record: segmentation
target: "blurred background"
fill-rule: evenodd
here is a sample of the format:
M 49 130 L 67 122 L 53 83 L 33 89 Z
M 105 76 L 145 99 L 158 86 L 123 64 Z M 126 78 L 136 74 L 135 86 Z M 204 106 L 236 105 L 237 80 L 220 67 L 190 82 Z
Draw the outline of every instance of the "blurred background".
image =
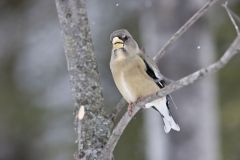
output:
M 63 47 L 63 43 L 54 1 L 44 0 L 0 0 L 0 160 L 61 160 L 72 159 L 76 148 L 75 142 L 76 138 L 73 128 L 73 113 L 74 107 L 70 89 Z M 171 108 L 181 127 L 181 133 L 172 132 L 167 135 L 163 132 L 162 122 L 158 113 L 152 110 L 141 111 L 132 121 L 124 133 L 115 151 L 115 160 L 210 160 L 240 160 L 240 154 L 240 70 L 240 56 L 236 55 L 226 67 L 216 74 L 210 76 L 172 94 L 178 108 Z M 121 97 L 113 83 L 109 67 L 111 45 L 109 39 L 110 33 L 116 29 L 125 28 L 129 30 L 141 46 L 145 49 L 146 53 L 153 57 L 158 50 L 179 27 L 192 16 L 194 12 L 204 4 L 207 0 L 88 0 L 88 15 L 103 88 L 106 110 L 111 111 Z M 208 10 L 207 15 L 203 17 L 175 43 L 163 58 L 157 61 L 162 73 L 169 78 L 176 80 L 210 64 L 222 55 L 236 35 L 233 27 L 223 8 L 219 4 Z M 230 0 L 229 5 L 232 10 L 240 16 L 240 0 Z

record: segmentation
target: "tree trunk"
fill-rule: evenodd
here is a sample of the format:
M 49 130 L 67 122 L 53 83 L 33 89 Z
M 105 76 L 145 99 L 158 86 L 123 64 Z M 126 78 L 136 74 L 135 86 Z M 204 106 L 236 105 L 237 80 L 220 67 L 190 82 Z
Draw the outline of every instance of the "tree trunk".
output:
M 68 65 L 68 71 L 70 75 L 70 81 L 73 94 L 75 99 L 76 113 L 75 111 L 76 117 L 80 107 L 84 107 L 85 113 L 83 119 L 77 119 L 78 149 L 78 151 L 75 158 L 83 160 L 87 159 L 88 160 L 98 159 L 99 156 L 107 141 L 112 128 L 112 122 L 105 117 L 103 111 L 103 98 L 100 85 L 98 72 L 95 57 L 93 51 L 93 46 L 89 27 L 86 8 L 86 4 L 85 0 L 56 0 L 57 9 L 60 23 L 63 33 L 64 39 L 65 53 Z

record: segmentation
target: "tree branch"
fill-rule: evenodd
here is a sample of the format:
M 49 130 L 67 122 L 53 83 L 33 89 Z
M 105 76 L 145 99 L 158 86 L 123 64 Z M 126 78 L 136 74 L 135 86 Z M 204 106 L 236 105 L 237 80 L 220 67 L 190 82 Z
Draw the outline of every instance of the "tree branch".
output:
M 158 92 L 145 98 L 141 101 L 136 104 L 133 110 L 132 116 L 130 117 L 127 112 L 125 113 L 116 126 L 113 131 L 105 147 L 104 154 L 104 156 L 107 160 L 107 157 L 112 154 L 116 146 L 118 141 L 124 130 L 133 117 L 134 117 L 141 108 L 144 108 L 146 103 L 167 95 L 179 89 L 189 85 L 198 80 L 208 75 L 208 74 L 216 72 L 225 66 L 230 60 L 230 59 L 240 51 L 240 35 L 238 34 L 237 36 L 231 44 L 229 48 L 228 48 L 220 59 L 216 62 L 212 64 L 205 68 L 199 70 L 175 82 L 173 82 Z M 234 20 L 232 19 L 231 19 L 236 29 L 236 24 Z
M 117 122 L 116 121 L 122 112 L 123 110 L 127 105 L 127 102 L 123 99 L 125 98 L 121 98 L 120 100 L 111 114 L 110 117 L 111 118 L 113 122 Z
M 216 72 L 222 68 L 228 63 L 231 58 L 239 52 L 240 40 L 240 36 L 237 36 L 230 46 L 221 58 L 216 62 L 212 64 L 206 68 L 201 69 L 171 84 L 162 89 L 161 91 L 156 94 L 156 95 L 161 97 L 171 93 L 185 86 L 187 86 L 211 73 L 212 73 Z
M 233 24 L 236 31 L 237 35 L 240 35 L 239 27 L 238 26 L 236 22 L 233 17 L 233 13 L 234 14 L 228 7 L 228 1 L 226 1 L 222 6 L 224 7 L 232 23 Z
M 178 39 L 189 29 L 192 25 L 208 11 L 213 4 L 214 4 L 219 0 L 210 0 L 204 4 L 190 19 L 180 28 L 179 29 L 176 33 L 172 35 L 170 39 L 165 43 L 157 53 L 155 57 L 154 56 L 154 60 L 158 60 L 159 59 L 165 54 L 167 49 Z

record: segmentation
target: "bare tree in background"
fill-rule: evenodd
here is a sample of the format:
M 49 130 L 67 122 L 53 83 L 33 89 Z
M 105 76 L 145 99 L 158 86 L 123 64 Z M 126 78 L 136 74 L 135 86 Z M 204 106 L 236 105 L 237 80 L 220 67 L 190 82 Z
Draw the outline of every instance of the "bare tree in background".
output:
M 64 37 L 65 52 L 68 64 L 68 69 L 70 76 L 71 85 L 76 104 L 77 129 L 78 137 L 78 151 L 75 158 L 85 160 L 99 159 L 108 160 L 112 159 L 112 153 L 123 131 L 132 118 L 126 112 L 117 124 L 113 130 L 112 116 L 106 115 L 104 111 L 103 97 L 101 93 L 101 87 L 99 82 L 99 78 L 96 61 L 93 52 L 93 48 L 87 15 L 86 6 L 86 0 L 56 0 L 57 8 L 60 22 Z M 209 73 L 215 72 L 224 66 L 233 56 L 239 52 L 240 36 L 238 28 L 235 25 L 238 35 L 231 45 L 220 59 L 220 60 L 205 68 L 199 70 L 190 75 L 170 84 L 159 92 L 146 98 L 137 104 L 133 112 L 133 117 L 146 102 L 173 92 L 181 88 L 190 84 Z M 189 106 L 189 110 L 196 110 L 191 106 L 186 104 L 186 102 L 183 102 L 183 106 Z M 196 96 L 202 97 L 203 91 L 199 90 L 200 95 L 193 95 Z M 189 61 L 184 59 L 184 64 L 188 64 Z M 194 129 L 194 125 L 191 125 L 190 131 Z M 183 151 L 189 153 L 188 149 Z M 187 65 L 187 69 L 192 67 Z M 188 128 L 183 126 L 183 129 Z M 183 131 L 183 134 L 188 134 Z M 198 64 L 201 66 L 202 62 Z M 121 108 L 123 105 L 119 105 Z

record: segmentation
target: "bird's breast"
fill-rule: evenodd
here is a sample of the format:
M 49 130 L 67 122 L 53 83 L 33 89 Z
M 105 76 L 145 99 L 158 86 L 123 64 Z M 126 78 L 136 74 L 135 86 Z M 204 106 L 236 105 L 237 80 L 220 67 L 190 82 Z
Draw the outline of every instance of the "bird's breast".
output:
M 131 64 L 126 64 L 119 70 L 117 71 L 120 73 L 114 73 L 117 75 L 113 75 L 116 85 L 123 97 L 130 103 L 130 102 L 134 102 L 140 97 L 142 97 L 147 96 L 156 92 L 160 89 L 159 88 L 152 79 L 148 76 L 143 67 L 133 63 L 129 63 Z

